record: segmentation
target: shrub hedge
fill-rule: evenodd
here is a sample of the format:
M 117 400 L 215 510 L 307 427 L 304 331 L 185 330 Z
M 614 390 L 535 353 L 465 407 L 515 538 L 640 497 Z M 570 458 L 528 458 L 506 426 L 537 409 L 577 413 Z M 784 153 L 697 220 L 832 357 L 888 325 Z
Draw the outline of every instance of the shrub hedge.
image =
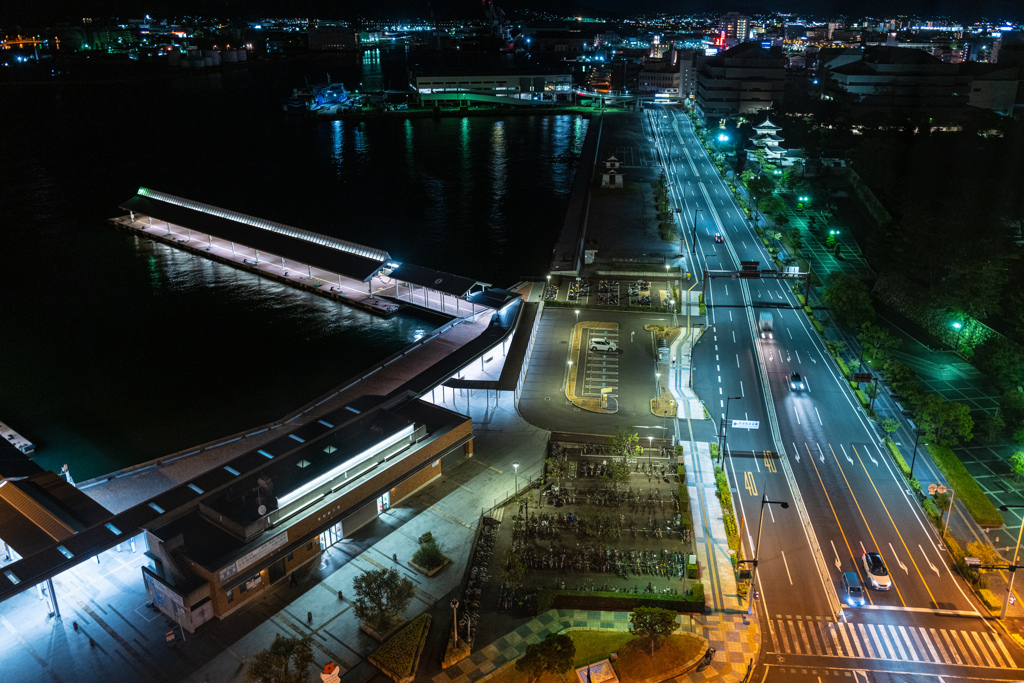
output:
M 679 480 L 677 487 L 680 504 L 680 510 L 685 513 L 689 508 L 688 491 L 686 481 L 686 471 L 684 465 L 677 465 L 677 473 Z
M 901 453 L 898 446 L 891 441 L 887 441 L 886 444 L 890 453 L 904 476 L 909 478 L 910 474 L 910 468 Z
M 420 642 L 425 635 L 429 627 L 431 618 L 429 614 L 425 613 L 415 619 L 382 644 L 370 658 L 371 663 L 381 669 L 393 673 L 398 680 L 412 675 Z
M 959 459 L 949 447 L 936 445 L 930 445 L 925 447 L 931 455 L 933 461 L 942 473 L 955 493 L 955 497 L 963 502 L 977 523 L 982 526 L 994 527 L 1003 526 L 1003 517 Z
M 703 584 L 698 582 L 693 584 L 688 592 L 682 595 L 676 595 L 619 593 L 600 591 L 565 591 L 546 589 L 538 590 L 537 609 L 538 615 L 552 608 L 615 611 L 631 611 L 637 607 L 652 607 L 668 609 L 680 612 L 703 613 L 706 609 Z
M 821 322 L 815 318 L 812 318 L 811 320 L 814 327 L 818 334 L 824 336 L 824 330 L 823 326 Z
M 850 375 L 849 369 L 844 360 L 840 357 L 836 357 L 836 361 L 844 377 L 848 379 Z
M 870 403 L 870 399 L 866 395 L 863 390 L 859 389 L 855 389 L 855 393 L 858 399 L 862 406 L 866 408 Z

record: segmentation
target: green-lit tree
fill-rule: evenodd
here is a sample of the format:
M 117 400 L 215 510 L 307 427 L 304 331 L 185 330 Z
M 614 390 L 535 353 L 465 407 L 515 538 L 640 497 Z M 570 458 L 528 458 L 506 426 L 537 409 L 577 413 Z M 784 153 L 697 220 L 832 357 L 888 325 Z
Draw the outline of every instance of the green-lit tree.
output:
M 642 447 L 639 442 L 640 438 L 635 428 L 631 427 L 617 427 L 609 442 L 613 455 L 619 456 L 623 456 L 628 462 L 637 458 L 642 454 Z
M 647 640 L 650 646 L 652 658 L 657 644 L 669 635 L 674 630 L 676 614 L 670 610 L 660 608 L 638 607 L 629 615 L 633 633 L 639 638 Z
M 865 355 L 872 360 L 885 356 L 887 351 L 898 349 L 902 343 L 902 339 L 895 336 L 886 329 L 871 322 L 865 322 L 862 326 L 857 338 L 866 348 Z
M 856 329 L 875 320 L 875 310 L 867 287 L 861 279 L 848 275 L 837 273 L 830 277 L 822 296 L 840 326 L 849 329 Z
M 974 421 L 966 404 L 948 401 L 939 394 L 929 394 L 924 398 L 919 413 L 922 425 L 925 430 L 924 438 L 928 441 L 955 448 L 961 441 L 970 441 L 973 436 Z
M 1016 451 L 1011 457 L 1009 461 L 1010 468 L 1013 475 L 1014 480 L 1019 482 L 1024 476 L 1024 451 Z
M 890 419 L 886 419 L 882 421 L 881 426 L 885 434 L 885 441 L 888 443 L 891 439 L 891 434 L 898 430 L 899 424 L 896 420 Z
M 256 654 L 246 669 L 247 680 L 257 683 L 303 683 L 308 680 L 308 670 L 314 659 L 309 638 L 285 637 L 274 640 L 268 648 Z

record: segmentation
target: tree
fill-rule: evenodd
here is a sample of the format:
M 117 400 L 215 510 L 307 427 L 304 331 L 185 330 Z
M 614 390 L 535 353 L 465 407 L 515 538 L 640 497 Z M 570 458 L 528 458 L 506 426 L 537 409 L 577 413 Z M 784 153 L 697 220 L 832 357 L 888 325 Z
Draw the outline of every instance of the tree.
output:
M 610 441 L 610 446 L 614 455 L 624 456 L 626 460 L 635 459 L 639 457 L 642 453 L 642 447 L 639 442 L 640 438 L 634 427 L 617 427 L 615 432 Z
M 875 320 L 875 312 L 868 288 L 860 279 L 837 272 L 830 277 L 822 296 L 827 305 L 831 308 L 832 312 L 840 326 L 850 329 L 856 329 Z
M 925 431 L 925 440 L 954 448 L 962 441 L 970 441 L 973 436 L 974 421 L 966 404 L 948 401 L 939 394 L 930 394 L 925 397 L 920 410 L 920 418 Z
M 518 587 L 521 583 L 526 573 L 527 567 L 521 551 L 516 546 L 511 546 L 505 550 L 505 565 L 501 575 L 502 582 L 514 588 Z
M 308 669 L 314 660 L 309 638 L 286 637 L 274 640 L 268 648 L 256 654 L 246 670 L 246 679 L 258 683 L 302 683 L 308 679 Z
M 612 482 L 615 490 L 618 490 L 618 484 L 628 481 L 631 471 L 629 466 L 626 462 L 626 457 L 621 460 L 614 460 L 609 463 L 605 477 Z
M 569 461 L 563 457 L 546 458 L 545 464 L 546 472 L 549 477 L 554 477 L 557 485 L 561 488 L 561 481 L 568 473 L 570 468 Z
M 902 339 L 895 336 L 886 329 L 871 322 L 867 321 L 862 324 L 860 333 L 858 335 L 858 340 L 870 349 L 870 353 L 865 354 L 872 360 L 885 356 L 887 351 L 898 349 L 902 343 Z
M 670 610 L 659 608 L 638 607 L 631 613 L 630 617 L 633 633 L 639 638 L 648 640 L 650 644 L 652 657 L 657 644 L 666 637 L 674 630 L 676 613 Z
M 1011 457 L 1009 462 L 1010 468 L 1014 478 L 1014 480 L 1019 482 L 1024 476 L 1024 451 L 1016 451 Z
M 998 411 L 983 419 L 979 425 L 983 432 L 985 440 L 989 442 L 995 441 L 1001 432 L 1005 429 L 1006 425 L 1005 421 Z
M 563 634 L 557 634 L 549 633 L 542 642 L 528 645 L 524 654 L 516 663 L 516 670 L 527 674 L 531 683 L 541 676 L 545 671 L 559 675 L 564 679 L 564 673 L 572 667 L 576 654 L 575 644 L 570 636 Z
M 405 609 L 414 596 L 414 584 L 408 579 L 402 576 L 394 569 L 388 568 L 368 571 L 354 579 L 353 584 L 356 597 L 354 612 L 357 617 L 379 633 L 386 632 Z
M 951 495 L 948 491 L 941 493 L 937 493 L 932 496 L 932 499 L 936 507 L 940 513 L 939 521 L 942 522 L 943 516 L 949 509 L 951 502 Z
M 898 430 L 899 426 L 898 422 L 892 419 L 886 419 L 882 422 L 881 426 L 885 434 L 885 441 L 888 443 L 891 439 L 890 434 Z

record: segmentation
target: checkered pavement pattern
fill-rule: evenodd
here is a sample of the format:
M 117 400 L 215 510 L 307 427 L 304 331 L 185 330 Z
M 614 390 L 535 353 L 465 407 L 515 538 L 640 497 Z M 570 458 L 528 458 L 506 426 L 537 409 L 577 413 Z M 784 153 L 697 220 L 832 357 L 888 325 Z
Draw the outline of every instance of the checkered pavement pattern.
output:
M 568 629 L 629 631 L 629 612 L 617 612 L 553 609 L 542 614 L 494 642 L 480 649 L 461 662 L 433 677 L 432 683 L 475 683 L 485 680 L 498 669 L 523 655 L 528 645 L 542 641 L 549 633 L 558 633 Z M 692 627 L 683 626 L 683 630 L 696 632 L 706 638 L 717 653 L 714 662 L 702 672 L 691 672 L 675 679 L 681 683 L 691 681 L 720 681 L 731 683 L 742 681 L 746 673 L 748 662 L 756 658 L 760 642 L 760 634 L 756 620 L 733 614 L 695 615 Z

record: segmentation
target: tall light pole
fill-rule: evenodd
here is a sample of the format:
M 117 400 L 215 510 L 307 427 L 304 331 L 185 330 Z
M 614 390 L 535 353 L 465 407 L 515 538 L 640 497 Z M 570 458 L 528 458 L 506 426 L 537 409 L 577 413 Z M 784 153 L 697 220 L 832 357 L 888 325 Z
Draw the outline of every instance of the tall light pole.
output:
M 649 435 L 648 437 L 649 441 L 648 462 L 649 460 L 649 470 L 651 467 L 651 452 L 653 449 L 653 436 Z M 649 476 L 650 478 L 650 473 Z
M 457 616 L 457 609 L 459 605 L 459 601 L 453 598 L 450 604 L 453 610 L 453 628 L 454 646 L 457 647 L 458 645 L 458 638 L 457 627 L 458 623 Z
M 1021 528 L 1019 532 L 1013 559 L 1009 569 L 1010 573 L 1010 578 L 1006 595 L 1004 599 L 999 619 L 1003 619 L 1007 611 L 1009 598 L 1012 594 L 1012 590 L 1021 541 L 1021 534 L 1024 533 L 1024 521 L 1022 521 Z M 1011 508 L 1024 508 L 1024 505 L 1001 505 L 999 510 L 1006 511 Z
M 659 398 L 661 397 L 660 378 L 660 372 L 655 373 L 656 377 L 657 393 L 656 397 Z
M 955 497 L 955 490 L 948 488 L 945 490 L 948 491 L 951 496 L 947 514 L 942 533 L 940 537 L 944 543 L 944 538 L 948 529 L 948 524 L 950 516 L 951 518 L 952 509 Z
M 743 397 L 727 397 L 726 402 L 726 411 L 724 420 L 721 427 L 721 436 L 720 457 L 724 460 L 726 440 L 728 420 L 729 408 L 731 400 L 739 400 Z
M 756 589 L 756 576 L 763 523 L 763 514 L 765 505 L 777 504 L 784 509 L 789 508 L 789 503 L 785 501 L 773 501 L 768 499 L 765 492 L 762 497 L 757 540 L 754 550 L 753 569 L 751 575 L 751 593 L 748 602 L 748 615 L 752 613 L 753 601 L 753 594 Z
M 958 352 L 958 348 L 960 339 L 962 334 L 962 328 L 963 326 L 961 322 L 957 321 L 957 322 L 952 323 L 952 327 L 957 330 L 956 345 L 955 343 L 954 353 Z

